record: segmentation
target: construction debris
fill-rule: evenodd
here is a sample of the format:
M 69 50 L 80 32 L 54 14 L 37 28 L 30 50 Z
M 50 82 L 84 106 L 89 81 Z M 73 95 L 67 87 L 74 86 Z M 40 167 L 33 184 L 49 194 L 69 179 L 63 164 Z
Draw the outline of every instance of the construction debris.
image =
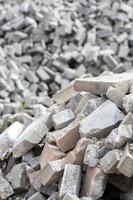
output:
M 132 0 L 115 0 L 104 0 L 100 1 L 96 0 L 79 0 L 75 1 L 71 0 L 67 1 L 59 0 L 21 0 L 17 1 L 13 0 L 0 0 L 0 121 L 0 199 L 19 200 L 46 200 L 111 200 L 115 199 L 120 200 L 131 200 L 133 195 L 133 183 L 132 179 L 133 173 L 133 73 L 132 67 L 133 61 L 133 4 Z

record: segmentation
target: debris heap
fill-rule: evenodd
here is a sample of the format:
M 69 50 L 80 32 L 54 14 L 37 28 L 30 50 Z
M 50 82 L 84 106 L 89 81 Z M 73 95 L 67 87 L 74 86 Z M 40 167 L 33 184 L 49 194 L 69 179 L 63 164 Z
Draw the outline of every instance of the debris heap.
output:
M 133 85 L 133 72 L 127 72 L 119 74 L 102 73 L 99 77 L 89 77 L 87 76 L 79 78 L 74 81 L 67 87 L 57 92 L 53 98 L 53 104 L 47 108 L 40 104 L 36 104 L 32 108 L 33 113 L 26 114 L 20 113 L 14 114 L 6 120 L 11 124 L 0 134 L 0 161 L 1 168 L 0 177 L 0 198 L 12 200 L 18 199 L 39 200 L 93 200 L 106 199 L 106 195 L 111 198 L 112 195 L 122 200 L 130 200 L 133 193 L 132 189 L 133 185 L 133 181 L 132 177 L 133 173 L 133 97 L 132 89 Z
M 92 74 L 94 76 L 98 75 L 104 71 L 112 71 L 116 73 L 120 73 L 133 68 L 132 67 L 133 43 L 133 0 L 115 0 L 117 1 L 109 0 L 0 0 L 0 101 L 5 103 L 16 102 L 15 106 L 13 103 L 10 112 L 20 108 L 19 102 L 25 102 L 27 99 L 31 102 L 43 103 L 44 106 L 49 106 L 51 101 L 50 97 L 61 88 L 65 87 L 73 80 L 86 73 Z M 7 112 L 7 105 L 3 112 Z

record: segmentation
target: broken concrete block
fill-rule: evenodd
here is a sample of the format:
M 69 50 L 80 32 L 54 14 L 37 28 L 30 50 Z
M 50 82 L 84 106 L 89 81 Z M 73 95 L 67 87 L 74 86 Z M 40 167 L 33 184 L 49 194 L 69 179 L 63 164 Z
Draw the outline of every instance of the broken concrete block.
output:
M 11 146 L 12 148 L 13 142 L 7 137 L 9 136 L 4 135 L 0 135 L 0 160 L 4 160 L 4 159 L 9 157 L 12 151 Z
M 128 94 L 130 95 L 126 95 L 123 99 L 123 105 L 127 113 L 128 112 L 132 112 L 133 110 L 133 94 Z
M 24 125 L 18 122 L 15 122 L 5 130 L 0 136 L 0 159 L 3 160 L 9 156 L 11 154 L 12 150 L 11 148 L 16 139 L 19 137 L 24 129 Z
M 112 55 L 108 54 L 104 56 L 103 57 L 104 62 L 108 65 L 108 67 L 112 70 L 118 66 L 118 62 L 116 61 Z
M 36 73 L 41 81 L 48 82 L 50 79 L 50 77 L 46 71 L 41 67 L 36 71 Z
M 0 198 L 2 199 L 6 199 L 12 195 L 14 193 L 12 188 L 6 179 L 1 175 L 0 176 Z
M 129 112 L 124 118 L 122 122 L 120 123 L 123 124 L 132 124 L 133 126 L 133 116 L 132 112 Z
M 74 83 L 74 87 L 76 91 L 84 91 L 89 92 L 95 94 L 106 94 L 107 90 L 109 87 L 110 86 L 114 87 L 120 91 L 124 93 L 127 93 L 130 87 L 130 86 L 133 82 L 132 78 L 133 74 L 132 72 L 126 72 L 124 73 L 118 74 L 114 74 L 105 76 L 93 77 L 88 78 L 76 79 Z
M 59 194 L 59 195 L 61 198 L 66 194 L 68 193 L 71 194 L 78 196 L 79 194 L 80 185 L 81 177 L 81 167 L 77 165 L 70 164 L 66 164 L 65 167 L 65 168 L 62 180 L 60 189 Z
M 67 193 L 64 197 L 63 200 L 79 200 L 79 199 L 76 195 L 70 194 Z
M 24 129 L 24 125 L 22 123 L 15 121 L 17 122 L 15 122 L 11 125 L 1 134 L 6 135 L 13 141 L 14 141 L 20 136 Z
M 106 186 L 106 181 L 107 183 L 108 176 L 105 174 L 104 173 L 101 168 L 97 167 L 93 167 L 95 168 L 88 167 L 86 173 L 83 185 L 81 192 L 81 196 L 83 197 L 84 196 L 92 198 L 94 200 L 96 200 L 100 198 L 103 194 Z
M 75 115 L 71 109 L 66 109 L 62 111 L 55 114 L 54 114 L 52 118 L 53 118 L 54 128 L 56 129 L 60 129 L 65 127 L 75 119 Z
M 107 91 L 106 95 L 108 98 L 109 99 L 114 103 L 116 104 L 116 106 L 120 107 L 118 108 L 123 108 L 123 99 L 125 95 L 125 94 L 115 88 L 111 86 L 110 86 Z
M 105 140 L 105 146 L 110 149 L 120 148 L 122 146 L 127 143 L 127 142 L 132 140 L 133 136 L 132 125 L 130 124 L 119 124 L 121 125 L 117 128 L 111 131 L 111 132 L 107 137 Z
M 28 126 L 21 135 L 16 141 L 16 142 L 13 147 L 13 155 L 15 158 L 20 157 L 29 151 L 37 144 L 41 141 L 46 134 L 48 130 L 46 126 L 46 117 L 42 117 L 44 116 L 41 117 L 37 119 Z
M 107 100 L 106 99 L 102 97 L 99 97 L 99 98 L 88 100 L 88 102 L 86 104 L 86 106 L 85 104 L 80 114 L 86 117 L 95 110 L 103 103 Z
M 49 185 L 59 180 L 63 173 L 63 171 L 65 167 L 65 160 L 63 159 L 59 160 L 57 160 L 48 162 L 41 171 L 39 176 L 40 176 L 41 183 L 45 186 Z
M 77 119 L 75 120 L 70 124 L 66 127 L 61 130 L 58 131 L 56 137 L 56 144 L 63 152 L 67 152 L 69 150 L 73 149 L 76 145 L 78 141 L 80 138 L 79 129 L 79 125 L 80 119 Z
M 128 177 L 131 177 L 133 174 L 133 154 L 131 149 L 130 151 L 130 146 L 128 143 L 125 147 L 123 154 L 120 161 L 117 166 L 118 171 L 124 175 Z
M 33 106 L 33 110 L 36 118 L 43 116 L 46 116 L 47 112 L 47 108 L 41 104 L 36 104 L 34 105 Z
M 29 162 L 33 157 L 34 159 L 34 152 L 32 151 L 30 151 L 28 152 L 22 156 L 22 161 L 28 163 L 29 163 Z
M 76 115 L 78 115 L 84 107 L 88 100 L 98 98 L 96 97 L 98 96 L 94 95 L 88 93 L 85 93 L 79 102 L 74 112 L 75 112 Z
M 66 154 L 61 151 L 60 150 L 59 148 L 54 145 L 52 145 L 48 143 L 46 143 L 44 147 L 39 160 L 41 168 L 42 170 L 43 168 L 46 164 L 48 162 L 54 160 L 58 160 L 64 157 L 65 155 Z
M 81 137 L 85 137 L 85 136 L 89 138 L 93 137 L 97 137 L 101 138 L 106 136 L 107 134 L 108 136 L 109 131 L 114 127 L 121 122 L 124 117 L 124 115 L 116 106 L 116 105 L 109 100 L 107 100 L 87 117 L 81 121 L 79 130 Z
M 66 155 L 66 163 L 69 163 L 79 165 L 83 164 L 84 155 L 86 148 L 89 143 L 92 143 L 92 141 L 86 138 L 81 138 L 77 143 L 76 147 Z
M 106 173 L 110 173 L 108 174 L 116 173 L 117 171 L 116 166 L 117 168 L 118 162 L 119 162 L 122 155 L 122 151 L 117 149 L 113 149 L 115 150 L 110 150 L 107 154 L 106 153 L 104 157 L 100 159 L 100 165 L 101 167 L 105 174 Z
M 40 166 L 39 160 L 40 158 L 40 156 L 36 156 L 38 157 L 35 157 L 29 160 L 29 164 L 31 167 L 31 168 L 35 170 L 39 170 Z
M 99 162 L 98 155 L 98 151 L 99 145 L 97 144 L 88 144 L 85 152 L 84 159 L 84 164 L 88 165 L 89 167 L 93 167 L 97 166 L 97 165 Z
M 45 200 L 45 197 L 39 192 L 37 192 L 34 194 L 29 198 L 27 199 L 30 200 Z
M 72 82 L 70 85 L 56 93 L 54 96 L 55 101 L 59 104 L 64 103 L 71 99 L 71 98 L 77 94 L 77 93 L 74 89 L 74 85 Z
M 83 96 L 83 93 L 82 92 L 75 95 L 75 96 L 71 98 L 67 105 L 67 107 L 72 109 L 73 111 L 73 113 L 76 108 L 79 102 Z
M 29 184 L 28 179 L 26 173 L 26 163 L 21 163 L 16 165 L 12 168 L 11 173 L 11 185 L 14 190 L 25 190 L 28 186 L 28 182 Z

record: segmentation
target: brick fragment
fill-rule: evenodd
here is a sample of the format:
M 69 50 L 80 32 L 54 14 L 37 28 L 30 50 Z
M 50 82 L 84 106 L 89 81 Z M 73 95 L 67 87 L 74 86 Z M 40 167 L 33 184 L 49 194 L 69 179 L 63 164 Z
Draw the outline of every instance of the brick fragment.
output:
M 59 190 L 59 195 L 61 198 L 66 194 L 68 193 L 71 194 L 78 196 L 79 194 L 80 185 L 81 177 L 81 167 L 77 165 L 70 164 L 66 164 L 65 167 L 63 178 L 61 183 L 60 192 Z

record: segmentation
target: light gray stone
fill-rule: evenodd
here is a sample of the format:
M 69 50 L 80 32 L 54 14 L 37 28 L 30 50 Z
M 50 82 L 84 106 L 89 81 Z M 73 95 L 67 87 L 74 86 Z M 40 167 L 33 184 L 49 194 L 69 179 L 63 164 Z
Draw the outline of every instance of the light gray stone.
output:
M 11 185 L 14 190 L 25 190 L 28 186 L 28 182 L 29 184 L 28 179 L 26 173 L 26 163 L 21 163 L 16 165 L 12 168 L 11 173 Z
M 124 117 L 124 115 L 116 106 L 116 105 L 109 100 L 107 100 L 87 117 L 81 121 L 79 130 L 80 132 L 81 137 L 83 137 L 85 136 L 90 138 L 95 137 L 99 137 L 101 138 L 107 136 L 111 129 L 121 122 Z
M 29 198 L 27 199 L 30 200 L 46 200 L 46 198 L 39 192 L 37 192 L 34 194 Z
M 104 76 L 94 77 L 86 78 L 76 79 L 74 83 L 74 87 L 76 91 L 84 91 L 89 92 L 95 94 L 106 94 L 108 87 L 111 86 L 115 87 L 115 88 L 124 93 L 127 93 L 130 87 L 130 86 L 133 82 L 132 78 L 133 74 L 132 72 L 127 72 L 119 74 L 115 74 Z
M 12 195 L 14 193 L 12 188 L 6 179 L 1 175 L 0 176 L 0 198 L 2 199 L 6 199 Z
M 15 158 L 23 156 L 26 153 L 31 150 L 34 146 L 40 142 L 47 133 L 48 129 L 46 125 L 46 117 L 42 117 L 44 116 L 41 117 L 37 119 L 28 126 L 21 135 L 16 141 L 16 142 L 13 147 L 13 155 Z
M 108 173 L 111 174 L 116 173 L 117 171 L 116 166 L 117 168 L 118 162 L 119 162 L 122 155 L 122 151 L 117 149 L 113 149 L 115 150 L 110 150 L 107 154 L 106 153 L 104 157 L 100 159 L 100 165 L 103 171 L 108 174 Z
M 46 186 L 58 181 L 63 174 L 63 173 L 65 166 L 65 160 L 63 159 L 59 160 L 57 160 L 48 162 L 41 171 L 39 176 L 40 176 L 41 183 L 45 186 Z
M 86 173 L 84 181 L 81 192 L 81 197 L 88 197 L 94 199 L 92 200 L 97 200 L 101 197 L 102 197 L 103 194 L 105 189 L 108 177 L 102 170 L 102 169 L 98 167 L 93 167 L 95 168 L 88 167 Z
M 130 95 L 126 95 L 123 99 L 123 105 L 127 113 L 128 112 L 132 112 L 133 110 L 133 94 L 128 94 Z
M 120 107 L 118 108 L 123 108 L 123 99 L 125 96 L 125 94 L 115 88 L 114 88 L 111 86 L 110 86 L 107 91 L 106 95 L 112 102 L 116 104 L 116 106 Z
M 53 118 L 54 128 L 56 129 L 60 129 L 65 127 L 75 119 L 75 115 L 71 109 L 66 109 L 62 111 L 55 114 L 54 114 L 52 118 Z
M 66 164 L 65 167 L 64 174 L 62 180 L 60 189 L 59 194 L 59 195 L 61 198 L 66 194 L 68 193 L 71 194 L 78 196 L 79 194 L 80 187 L 81 175 L 81 167 L 77 165 L 70 164 Z

